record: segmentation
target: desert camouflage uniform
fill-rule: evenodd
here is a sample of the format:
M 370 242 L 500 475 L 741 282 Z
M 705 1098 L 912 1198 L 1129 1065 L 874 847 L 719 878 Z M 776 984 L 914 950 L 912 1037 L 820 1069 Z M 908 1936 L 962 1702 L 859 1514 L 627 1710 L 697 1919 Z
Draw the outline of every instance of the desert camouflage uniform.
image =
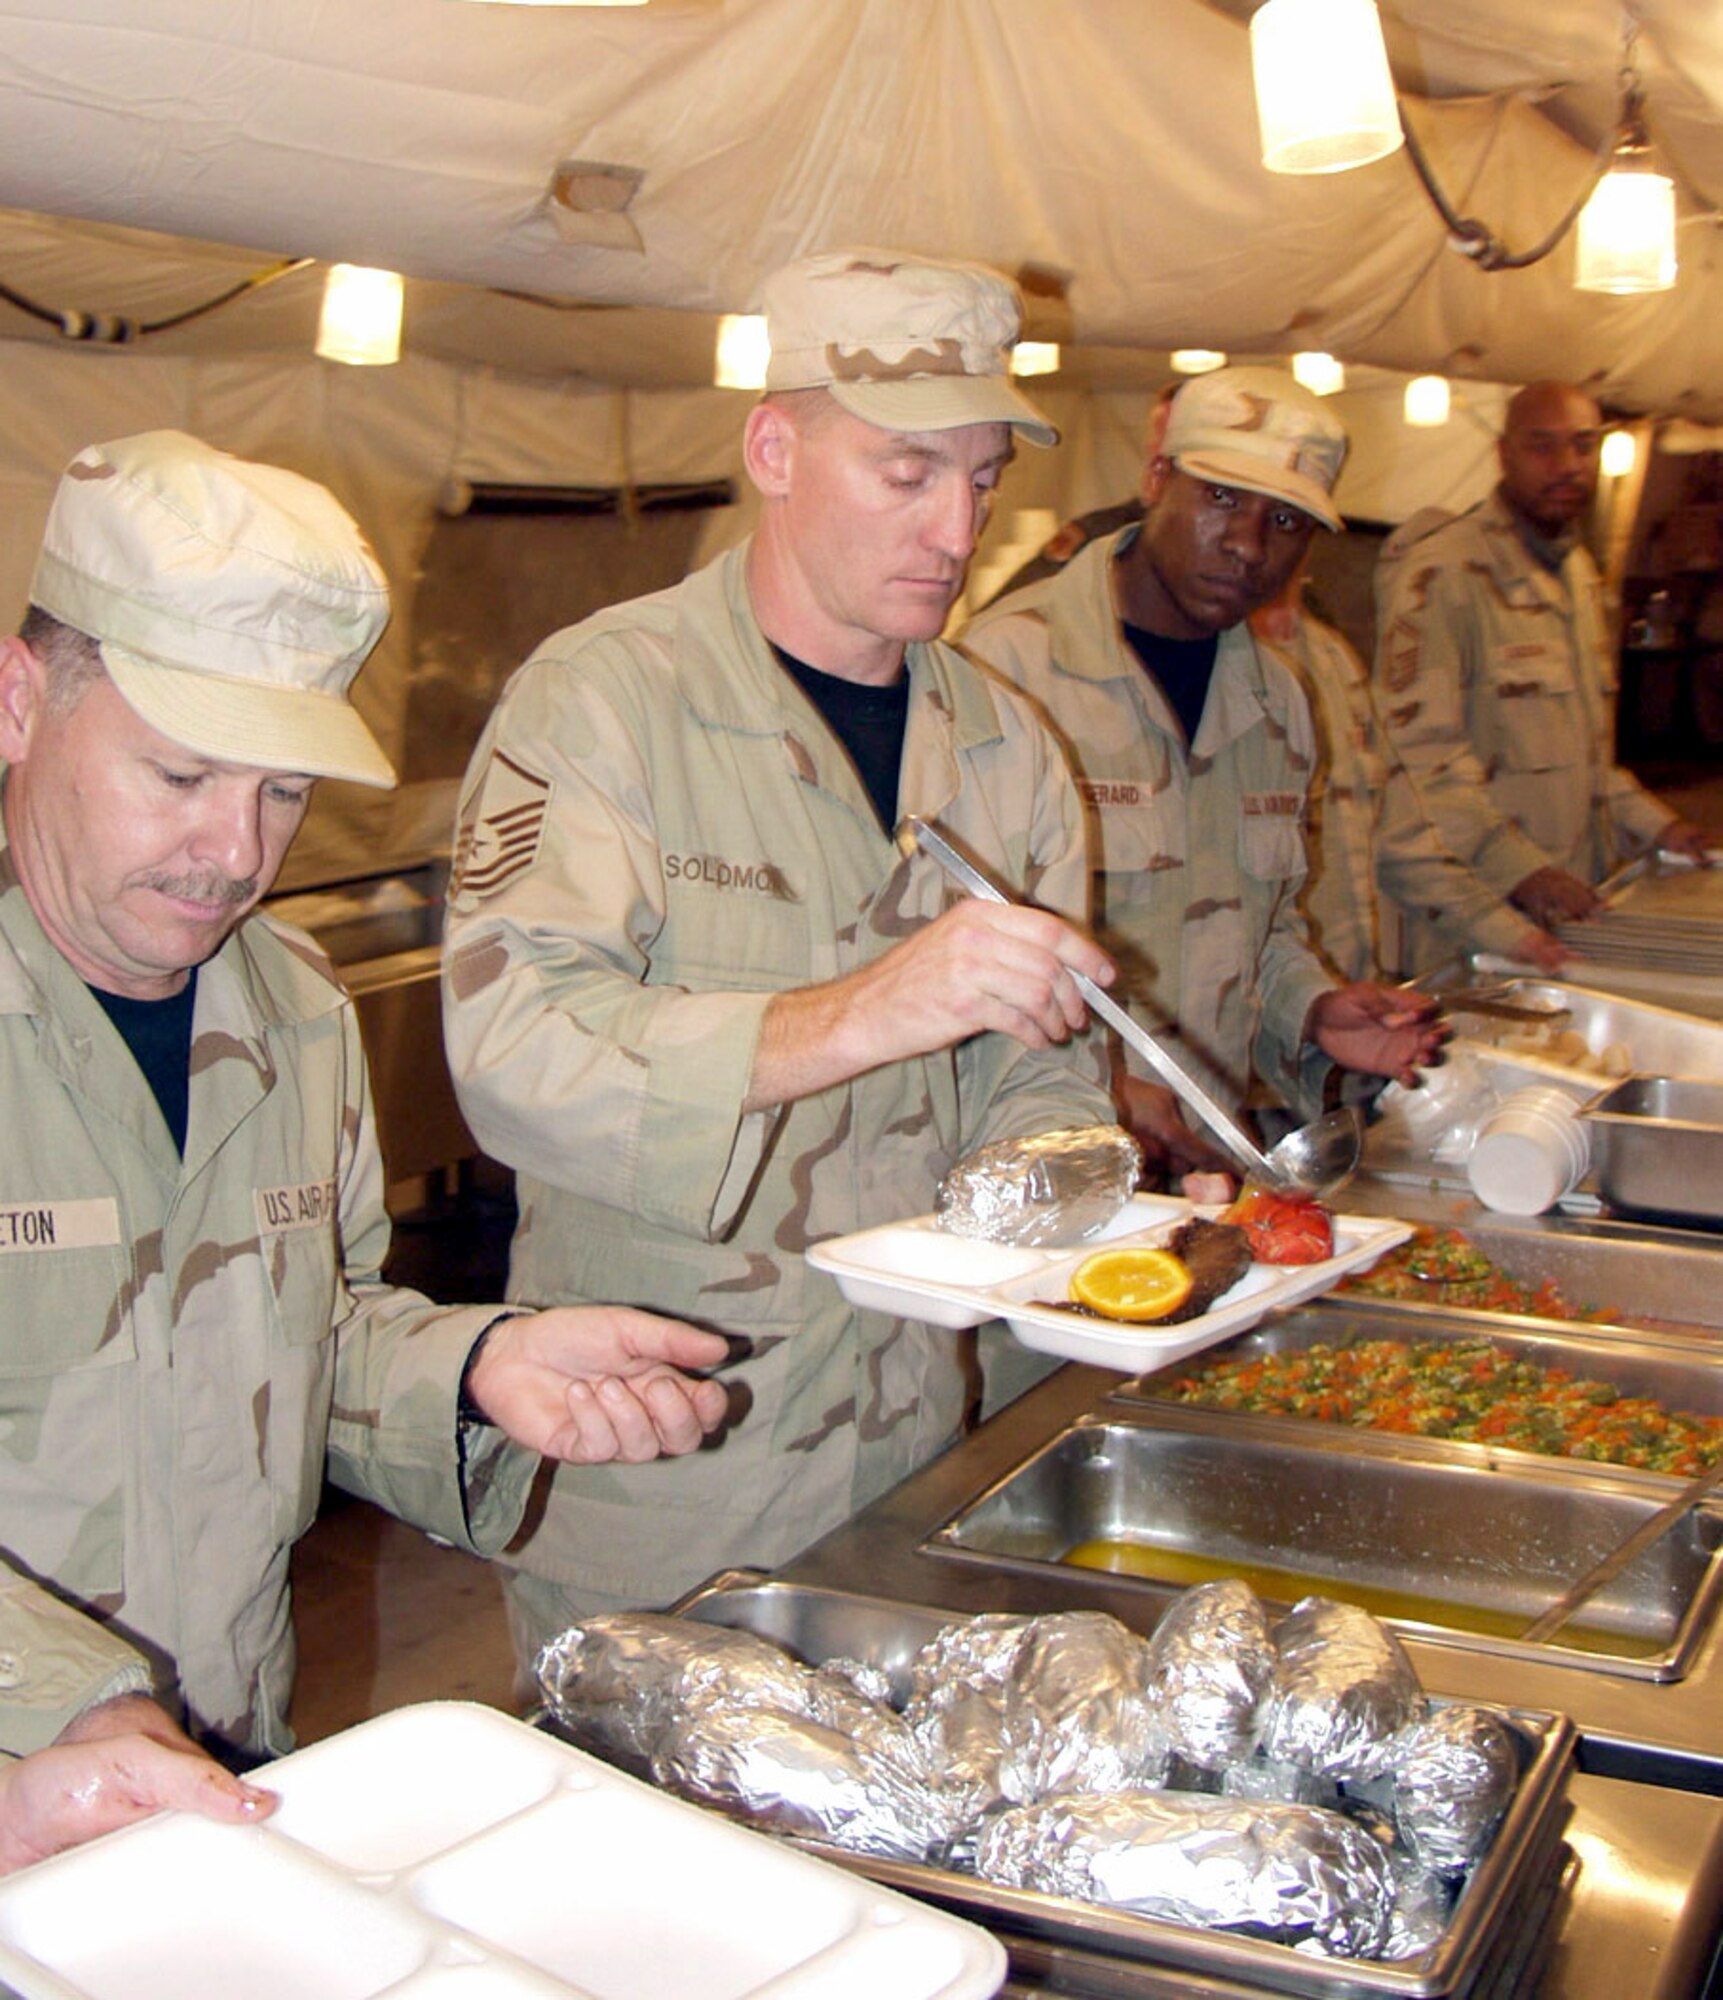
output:
M 0 1756 L 21 1757 L 52 1743 L 60 1732 L 87 1709 L 120 1695 L 152 1692 L 150 1671 L 142 1656 L 115 1633 L 79 1613 L 0 1560 Z
M 1245 625 L 1223 633 L 1202 723 L 1188 754 L 1179 723 L 1122 635 L 1110 590 L 1110 564 L 1138 530 L 1084 547 L 1064 570 L 986 609 L 965 629 L 962 643 L 1038 701 L 1065 743 L 1089 812 L 1098 935 L 1121 965 L 1116 994 L 1155 1032 L 1172 1031 L 1224 1101 L 1244 1101 L 1254 1057 L 1263 1081 L 1297 1108 L 1310 1108 L 1325 1059 L 1300 1047 L 1301 1030 L 1311 1003 L 1334 983 L 1314 954 L 1296 901 L 1306 872 L 1302 823 L 1317 750 L 1306 699 L 1287 667 L 1258 647 Z
M 1500 490 L 1462 515 L 1430 526 L 1418 516 L 1386 543 L 1378 568 L 1377 700 L 1387 733 L 1425 814 L 1474 878 L 1473 897 L 1496 914 L 1471 921 L 1466 942 L 1497 949 L 1527 921 L 1506 907 L 1508 895 L 1526 876 L 1551 863 L 1595 885 L 1621 860 L 1647 848 L 1674 816 L 1613 761 L 1617 676 L 1606 627 L 1601 582 L 1588 551 L 1577 545 L 1555 576 L 1528 552 Z M 1452 952 L 1453 939 L 1430 928 L 1414 949 L 1420 965 Z
M 1492 949 L 1509 950 L 1526 922 L 1504 906 L 1450 853 L 1422 810 L 1415 787 L 1392 779 L 1398 765 L 1378 715 L 1367 668 L 1341 633 L 1304 610 L 1293 638 L 1266 642 L 1297 674 L 1310 703 L 1319 743 L 1318 767 L 1311 789 L 1306 834 L 1310 870 L 1301 899 L 1316 947 L 1344 980 L 1368 980 L 1401 969 L 1406 950 L 1402 913 L 1440 912 L 1431 922 L 1450 955 L 1478 936 Z
M 601 1299 L 640 1304 L 749 1336 L 752 1350 L 726 1376 L 745 1391 L 746 1410 L 714 1449 L 653 1465 L 558 1469 L 544 1522 L 521 1550 L 516 1605 L 550 1600 L 531 1579 L 564 1587 L 558 1601 L 660 1603 L 727 1563 L 779 1564 L 951 1442 L 965 1407 L 964 1337 L 848 1303 L 803 1252 L 838 1234 L 927 1211 L 943 1171 L 978 1142 L 1110 1118 L 1093 1047 L 1037 1054 L 997 1033 L 884 1067 L 785 1107 L 741 1109 L 770 996 L 850 973 L 935 916 L 954 893 L 930 859 L 904 856 L 882 830 L 849 758 L 769 650 L 749 607 L 740 549 L 664 593 L 615 608 L 549 639 L 512 681 L 473 758 L 465 790 L 445 952 L 445 1027 L 462 1106 L 485 1149 L 518 1168 L 521 1215 L 511 1260 L 510 1297 L 543 1303 Z M 1004 878 L 1055 908 L 1083 909 L 1081 811 L 1054 742 L 1026 707 L 945 646 L 910 647 L 910 707 L 899 792 L 901 808 L 937 820 Z
M 36 924 L 8 850 L 0 846 L 0 1089 L 8 1135 L 0 1160 L 0 1315 L 7 1359 L 0 1387 L 0 1545 L 32 1572 L 122 1631 L 151 1657 L 170 1700 L 176 1678 L 193 1723 L 257 1751 L 292 1747 L 284 1719 L 294 1667 L 288 1584 L 289 1549 L 317 1511 L 327 1452 L 331 1477 L 452 1542 L 491 1554 L 516 1527 L 537 1460 L 478 1426 L 463 1493 L 455 1408 L 463 1360 L 496 1308 L 441 1309 L 377 1279 L 388 1238 L 381 1170 L 353 1007 L 310 940 L 254 914 L 200 970 L 194 1015 L 187 1142 L 181 1161 L 143 1074 L 99 1004 Z
M 1314 946 L 1344 981 L 1375 979 L 1383 964 L 1374 872 L 1374 837 L 1389 767 L 1371 700 L 1367 670 L 1342 635 L 1306 611 L 1300 611 L 1291 637 L 1257 642 L 1294 671 L 1305 694 L 1317 732 L 1318 753 L 1308 801 L 1305 831 L 1308 873 L 1299 899 Z

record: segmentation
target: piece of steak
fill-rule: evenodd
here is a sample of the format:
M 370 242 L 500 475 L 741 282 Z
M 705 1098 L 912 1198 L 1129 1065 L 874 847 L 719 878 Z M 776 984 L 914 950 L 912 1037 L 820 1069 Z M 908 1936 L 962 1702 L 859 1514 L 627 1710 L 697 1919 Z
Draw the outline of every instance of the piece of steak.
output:
M 1193 1280 L 1190 1298 L 1163 1323 L 1191 1320 L 1204 1314 L 1243 1277 L 1253 1261 L 1246 1233 L 1236 1225 L 1197 1218 L 1180 1225 L 1168 1238 L 1167 1248 L 1187 1266 Z

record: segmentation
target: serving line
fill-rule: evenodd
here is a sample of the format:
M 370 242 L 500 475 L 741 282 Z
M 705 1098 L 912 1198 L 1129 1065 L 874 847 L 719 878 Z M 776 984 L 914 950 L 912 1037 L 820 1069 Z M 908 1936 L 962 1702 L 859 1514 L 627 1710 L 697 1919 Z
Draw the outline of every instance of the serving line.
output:
M 1723 1641 L 1715 1627 L 1702 1639 L 1686 1679 L 1670 1683 L 1612 1679 L 1580 1668 L 1534 1664 L 1407 1639 L 1423 1685 L 1435 1695 L 1567 1714 L 1579 1731 L 1580 1775 L 1570 1781 L 1569 1841 L 1580 1863 L 1564 1892 L 1538 2000 L 1696 2000 L 1703 1990 L 1723 1904 L 1723 1720 Z M 934 1606 L 955 1614 L 1105 1609 L 1140 1631 L 1159 1613 L 1152 1596 L 1108 1575 L 1040 1565 L 1038 1572 L 942 1559 L 924 1547 L 938 1527 L 1073 1422 L 1106 1409 L 1119 1375 L 1073 1364 L 1059 1371 L 938 1459 L 778 1571 L 773 1580 Z M 1051 1946 L 1038 1957 L 1013 1941 L 1012 1991 L 1128 1995 L 1114 1968 L 1084 1965 Z M 1230 2000 L 1254 1989 L 1220 1982 L 1186 1985 L 1170 1974 L 1155 1994 Z

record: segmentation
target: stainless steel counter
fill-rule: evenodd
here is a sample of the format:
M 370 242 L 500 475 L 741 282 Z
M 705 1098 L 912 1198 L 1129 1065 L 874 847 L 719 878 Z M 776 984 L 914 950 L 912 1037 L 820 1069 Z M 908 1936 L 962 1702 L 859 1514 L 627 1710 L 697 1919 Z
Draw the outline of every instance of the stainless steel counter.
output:
M 1559 1894 L 1546 1969 L 1534 1990 L 1554 2000 L 1682 2000 L 1703 1994 L 1723 1911 L 1723 1630 L 1707 1634 L 1685 1679 L 1660 1683 L 1468 1652 L 1460 1646 L 1409 1641 L 1420 1675 L 1434 1693 L 1568 1714 L 1581 1731 L 1581 1774 L 1573 1783 L 1569 1841 L 1577 1864 Z M 924 1552 L 919 1546 L 934 1530 L 1067 1425 L 1092 1412 L 1122 1408 L 1107 1401 L 1121 1377 L 1071 1364 L 780 1571 L 779 1579 L 965 1611 L 1103 1608 L 1141 1629 L 1145 1604 L 1140 1589 L 1094 1572 L 1009 1572 Z M 1366 1212 L 1405 1214 L 1465 1226 L 1476 1205 L 1442 1190 L 1415 1201 L 1405 1187 L 1362 1187 L 1347 1198 Z M 1019 1992 L 1107 1994 L 1106 1969 L 1063 1962 L 1051 1951 L 1043 1964 L 1021 1959 L 1013 1970 Z M 1226 1991 L 1168 1981 L 1168 1996 Z M 1710 1250 L 1683 1233 L 1674 1246 Z
M 1723 1801 L 1581 1775 L 1571 1781 L 1572 1816 L 1566 1833 L 1571 1860 L 1556 1893 L 1548 1928 L 1540 1937 L 1519 1940 L 1527 1957 L 1498 1992 L 1536 1993 L 1540 2000 L 1690 2000 L 1706 1992 L 1713 1946 L 1708 1934 L 1723 1898 Z M 1106 1963 L 1015 1942 L 1006 1996 L 1078 1995 L 1135 2000 L 1264 2000 L 1259 1990 L 1207 1982 L 1194 1989 L 1187 1981 L 1145 1986 L 1136 1967 L 1131 1985 L 1110 1985 Z

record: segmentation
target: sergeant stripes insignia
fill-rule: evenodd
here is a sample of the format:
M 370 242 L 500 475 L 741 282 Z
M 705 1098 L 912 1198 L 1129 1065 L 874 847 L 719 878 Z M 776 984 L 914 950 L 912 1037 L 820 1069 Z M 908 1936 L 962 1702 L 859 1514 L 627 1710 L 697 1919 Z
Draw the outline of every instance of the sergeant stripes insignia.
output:
M 462 825 L 454 848 L 450 894 L 480 897 L 492 895 L 531 866 L 537 854 L 548 810 L 551 782 L 497 751 L 474 800 L 484 802 L 483 816 Z

